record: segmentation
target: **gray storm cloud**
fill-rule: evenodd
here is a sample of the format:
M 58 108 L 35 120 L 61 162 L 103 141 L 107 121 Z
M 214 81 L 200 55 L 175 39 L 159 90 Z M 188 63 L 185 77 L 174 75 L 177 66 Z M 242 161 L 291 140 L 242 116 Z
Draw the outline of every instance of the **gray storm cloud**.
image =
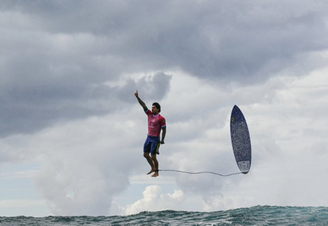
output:
M 1 100 L 2 106 L 0 113 L 3 122 L 0 127 L 1 136 L 5 136 L 16 133 L 24 133 L 35 132 L 56 122 L 56 121 L 82 118 L 94 115 L 103 115 L 119 109 L 132 102 L 131 95 L 139 86 L 147 98 L 151 98 L 161 100 L 169 90 L 170 76 L 163 73 L 157 73 L 153 76 L 149 76 L 136 81 L 129 79 L 123 87 L 110 87 L 104 84 L 96 85 L 77 85 L 77 86 L 65 84 L 65 78 L 58 84 L 38 84 L 38 81 L 18 88 L 6 87 L 9 93 Z
M 302 74 L 324 63 L 319 57 L 314 58 L 313 53 L 318 50 L 327 48 L 326 9 L 327 3 L 321 1 L 298 4 L 294 1 L 288 2 L 279 1 L 271 2 L 254 1 L 186 2 L 169 1 L 143 4 L 126 1 L 33 1 L 2 1 L 0 7 L 2 20 L 1 25 L 1 92 L 0 103 L 2 107 L 0 117 L 5 123 L 1 125 L 1 136 L 17 133 L 27 133 L 50 125 L 60 119 L 82 118 L 91 115 L 97 115 L 111 112 L 110 101 L 116 98 L 127 100 L 128 92 L 118 97 L 112 93 L 117 90 L 102 86 L 106 82 L 116 81 L 122 74 L 150 71 L 166 71 L 178 68 L 192 75 L 210 80 L 233 81 L 241 81 L 245 83 L 255 83 L 266 80 L 271 75 L 283 70 L 293 73 Z M 94 105 L 101 98 L 105 103 Z M 107 92 L 112 94 L 107 102 Z

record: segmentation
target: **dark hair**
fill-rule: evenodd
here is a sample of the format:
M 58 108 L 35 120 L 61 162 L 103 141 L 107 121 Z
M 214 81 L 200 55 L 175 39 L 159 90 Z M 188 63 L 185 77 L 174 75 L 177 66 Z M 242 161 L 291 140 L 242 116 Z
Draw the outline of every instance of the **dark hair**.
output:
M 153 104 L 159 111 L 160 113 L 161 111 L 161 107 L 159 103 L 155 102 Z

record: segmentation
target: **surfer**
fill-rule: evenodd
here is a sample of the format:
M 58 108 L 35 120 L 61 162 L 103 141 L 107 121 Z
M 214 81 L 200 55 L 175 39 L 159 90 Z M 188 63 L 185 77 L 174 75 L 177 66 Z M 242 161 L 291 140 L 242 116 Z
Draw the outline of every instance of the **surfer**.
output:
M 161 111 L 161 106 L 157 102 L 153 103 L 151 111 L 148 109 L 144 102 L 140 99 L 138 95 L 138 91 L 136 91 L 135 95 L 139 103 L 143 108 L 148 117 L 148 133 L 147 138 L 144 145 L 144 156 L 148 162 L 152 169 L 146 174 L 148 175 L 154 173 L 151 177 L 155 177 L 159 176 L 159 164 L 157 159 L 156 154 L 159 154 L 159 148 L 160 144 L 164 144 L 164 141 L 166 133 L 166 122 L 164 117 L 159 114 Z M 162 135 L 160 140 L 160 133 L 162 130 Z

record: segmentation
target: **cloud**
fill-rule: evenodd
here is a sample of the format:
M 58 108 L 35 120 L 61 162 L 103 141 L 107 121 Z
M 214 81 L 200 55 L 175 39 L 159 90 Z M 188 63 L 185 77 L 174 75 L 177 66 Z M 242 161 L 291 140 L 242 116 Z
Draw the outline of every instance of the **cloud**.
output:
M 42 165 L 40 172 L 36 179 L 36 182 L 40 190 L 48 202 L 54 214 L 63 215 L 107 215 L 110 209 L 113 195 L 118 194 L 125 190 L 129 184 L 129 177 L 135 170 L 139 168 L 143 159 L 141 151 L 140 154 L 135 153 L 138 149 L 136 143 L 142 143 L 139 136 L 135 136 L 135 127 L 140 123 L 135 123 L 132 116 L 133 112 L 126 111 L 126 113 L 122 113 L 115 116 L 111 115 L 100 118 L 92 117 L 82 122 L 78 121 L 50 129 L 41 133 L 37 139 L 43 141 L 39 154 L 40 161 Z M 71 137 L 68 140 L 64 137 Z M 125 120 L 129 118 L 132 120 Z
M 172 196 L 163 194 L 158 187 L 150 187 L 144 194 L 143 198 L 125 206 L 118 205 L 128 214 L 140 211 L 166 209 L 201 210 L 207 211 L 263 204 L 285 205 L 302 204 L 324 204 L 326 200 L 310 199 L 314 197 L 310 195 L 302 201 L 297 201 L 295 194 L 303 194 L 312 189 L 311 185 L 296 189 L 300 182 L 308 179 L 313 184 L 321 184 L 313 175 L 321 176 L 326 156 L 326 140 L 324 107 L 327 101 L 322 94 L 326 92 L 325 75 L 322 71 L 316 71 L 305 77 L 274 77 L 264 85 L 242 86 L 235 86 L 230 89 L 218 87 L 214 84 L 209 84 L 189 75 L 172 71 L 170 82 L 170 90 L 161 102 L 163 109 L 162 114 L 167 118 L 168 128 L 166 144 L 162 146 L 159 160 L 161 169 L 173 169 L 191 171 L 211 171 L 221 173 L 233 173 L 238 171 L 231 148 L 229 130 L 229 115 L 234 103 L 241 108 L 248 122 L 253 146 L 253 162 L 250 174 L 224 178 L 211 175 L 187 175 L 161 172 L 160 179 L 175 178 L 179 192 L 168 192 Z M 133 97 L 134 90 L 130 94 L 135 102 L 124 109 L 105 115 L 65 122 L 31 135 L 14 135 L 1 140 L 2 156 L 12 161 L 20 158 L 24 160 L 33 159 L 38 161 L 41 167 L 35 180 L 38 188 L 55 215 L 108 215 L 116 197 L 128 188 L 131 175 L 140 175 L 147 171 L 149 166 L 142 156 L 142 146 L 146 133 L 146 120 L 141 108 Z M 144 79 L 142 75 L 136 83 L 143 84 Z M 317 186 L 315 191 L 321 194 L 321 186 Z M 182 84 L 180 79 L 189 81 Z M 156 178 L 150 183 L 157 184 Z M 194 104 L 195 100 L 199 100 L 199 104 Z M 291 181 L 292 187 L 286 187 Z M 282 194 L 289 194 L 288 199 Z M 267 198 L 268 193 L 274 194 Z M 313 168 L 312 162 L 317 164 Z
M 147 186 L 143 193 L 143 198 L 130 205 L 128 205 L 125 209 L 125 214 L 129 215 L 138 213 L 147 210 L 156 211 L 160 211 L 166 209 L 177 209 L 184 199 L 184 195 L 182 191 L 180 190 L 176 190 L 171 194 L 163 194 L 160 186 L 156 185 L 152 185 L 154 186 Z
M 133 79 L 127 79 L 126 84 L 121 87 L 111 87 L 105 84 L 86 84 L 79 87 L 75 87 L 71 89 L 71 85 L 58 86 L 55 84 L 37 84 L 38 82 L 25 85 L 21 87 L 7 87 L 6 85 L 2 91 L 11 94 L 2 99 L 2 107 L 0 111 L 0 116 L 4 123 L 0 125 L 2 137 L 15 133 L 25 133 L 34 132 L 59 121 L 83 118 L 93 115 L 103 115 L 123 108 L 134 100 L 132 94 L 139 86 L 147 97 L 151 96 L 159 100 L 163 98 L 166 92 L 168 92 L 170 86 L 169 84 L 170 76 L 162 73 L 157 73 L 153 76 L 148 76 L 137 81 Z
M 38 161 L 41 168 L 35 180 L 41 193 L 55 214 L 72 215 L 82 214 L 95 215 L 109 213 L 114 197 L 129 187 L 129 177 L 143 171 L 148 166 L 142 156 L 142 146 L 146 133 L 146 120 L 133 95 L 136 89 L 147 105 L 159 100 L 168 123 L 166 143 L 161 149 L 160 166 L 164 168 L 192 171 L 207 170 L 222 173 L 230 173 L 238 170 L 232 155 L 229 133 L 229 116 L 232 106 L 236 103 L 243 110 L 249 125 L 253 147 L 254 159 L 251 173 L 244 177 L 219 178 L 211 176 L 170 175 L 161 173 L 161 177 L 173 177 L 181 192 L 180 197 L 190 194 L 197 195 L 197 202 L 203 209 L 228 208 L 261 203 L 284 204 L 327 203 L 310 195 L 302 202 L 292 195 L 295 188 L 280 188 L 290 182 L 296 188 L 303 179 L 319 184 L 311 175 L 323 175 L 317 167 L 324 165 L 326 145 L 325 115 L 327 86 L 325 81 L 327 53 L 327 3 L 322 1 L 309 2 L 287 1 L 266 2 L 260 1 L 199 1 L 187 2 L 167 1 L 152 3 L 144 1 L 136 3 L 125 1 L 2 1 L 0 5 L 0 49 L 0 120 L 0 162 Z M 157 186 L 146 189 L 144 198 L 136 204 L 131 204 L 126 210 L 132 212 L 158 204 L 158 200 L 169 200 L 167 206 L 186 201 L 163 195 Z M 309 185 L 297 190 L 296 194 L 303 194 L 312 189 Z M 303 176 L 295 175 L 294 169 L 300 168 Z M 309 166 L 307 159 L 319 164 Z M 275 194 L 266 200 L 269 191 Z M 149 196 L 151 190 L 155 192 L 155 197 Z M 318 185 L 317 193 L 324 194 L 320 189 Z
M 146 125 L 143 133 L 137 133 L 138 127 L 142 128 L 143 120 L 136 121 L 135 112 L 139 113 L 141 119 L 145 117 L 142 109 L 138 104 L 134 96 L 134 91 L 140 87 L 140 95 L 147 99 L 154 98 L 161 100 L 169 89 L 171 76 L 160 72 L 153 75 L 142 76 L 138 79 L 129 78 L 123 79 L 120 85 L 103 84 L 98 90 L 111 90 L 112 94 L 97 94 L 98 98 L 103 95 L 107 95 L 112 102 L 112 112 L 82 119 L 66 120 L 32 134 L 11 135 L 1 139 L 1 147 L 0 152 L 2 163 L 16 161 L 36 161 L 42 166 L 35 177 L 35 182 L 40 192 L 47 202 L 52 212 L 57 215 L 109 215 L 113 196 L 122 192 L 129 186 L 129 176 L 144 163 L 142 155 L 142 146 L 143 140 L 146 135 Z M 118 102 L 122 94 L 122 103 Z M 130 98 L 124 98 L 128 93 Z M 141 152 L 136 154 L 136 149 Z
M 232 173 L 238 171 L 231 148 L 229 133 L 229 115 L 233 104 L 237 104 L 243 111 L 250 129 L 253 153 L 253 161 L 251 171 L 248 175 L 238 175 L 231 177 L 223 178 L 211 175 L 190 175 L 162 172 L 161 176 L 170 176 L 176 178 L 177 184 L 184 194 L 189 193 L 201 196 L 204 203 L 202 208 L 207 211 L 220 209 L 235 208 L 242 206 L 263 205 L 307 205 L 326 205 L 326 200 L 321 200 L 305 194 L 314 190 L 318 193 L 323 193 L 320 178 L 323 174 L 324 161 L 327 157 L 326 152 L 326 141 L 325 118 L 324 113 L 327 100 L 323 94 L 327 92 L 325 78 L 326 70 L 320 70 L 303 77 L 274 77 L 264 84 L 248 86 L 234 86 L 231 90 L 203 84 L 197 88 L 195 92 L 188 92 L 188 86 L 197 87 L 197 79 L 189 79 L 189 84 L 182 85 L 175 80 L 173 75 L 171 90 L 168 96 L 172 101 L 174 96 L 181 105 L 183 110 L 172 111 L 174 118 L 179 118 L 179 113 L 184 115 L 178 120 L 168 121 L 168 133 L 172 143 L 167 142 L 165 156 L 160 156 L 160 164 L 162 168 L 182 170 L 194 172 L 203 171 L 211 171 L 221 173 Z M 192 100 L 198 100 L 200 108 L 193 108 Z M 302 181 L 311 181 L 308 186 L 301 186 Z M 188 110 L 183 112 L 185 106 L 189 106 Z M 179 79 L 183 79 L 183 75 L 179 74 Z M 184 96 L 176 95 L 181 92 Z M 180 98 L 186 102 L 179 102 Z M 299 195 L 305 198 L 300 200 Z M 315 183 L 318 187 L 310 185 Z M 164 106 L 170 104 L 164 102 Z
M 282 71 L 288 74 L 304 74 L 326 63 L 318 54 L 323 49 L 327 49 L 326 36 L 326 3 L 318 2 L 299 4 L 293 1 L 288 3 L 280 1 L 274 3 L 225 1 L 214 3 L 196 1 L 191 4 L 182 2 L 169 1 L 153 4 L 139 4 L 123 1 L 100 1 L 73 1 L 69 2 L 57 1 L 2 1 L 1 6 L 1 66 L 1 94 L 0 103 L 2 107 L 0 114 L 2 120 L 1 137 L 12 134 L 34 132 L 51 125 L 62 119 L 84 118 L 93 115 L 105 114 L 111 111 L 112 102 L 117 106 L 116 100 L 126 100 L 130 97 L 123 89 L 104 87 L 105 83 L 118 81 L 124 74 L 179 70 L 202 79 L 207 79 L 212 82 L 231 81 L 251 84 L 265 81 L 269 77 Z M 157 94 L 163 97 L 166 93 L 157 89 L 166 83 L 155 79 L 150 87 L 157 90 Z M 136 86 L 131 79 L 126 88 L 132 88 Z

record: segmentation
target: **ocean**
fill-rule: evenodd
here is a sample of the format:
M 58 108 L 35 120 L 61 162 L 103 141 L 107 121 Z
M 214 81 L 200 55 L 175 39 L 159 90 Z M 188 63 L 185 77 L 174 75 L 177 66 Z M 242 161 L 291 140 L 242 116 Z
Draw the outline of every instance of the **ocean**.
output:
M 14 217 L 0 217 L 0 225 L 54 225 L 58 226 L 65 225 L 104 225 L 160 225 L 242 225 L 255 225 L 259 226 L 266 225 L 284 225 L 288 226 L 311 225 L 328 225 L 328 207 L 290 207 L 268 206 L 254 206 L 256 207 L 234 209 L 232 210 L 209 212 L 198 212 L 178 211 L 168 210 L 153 212 L 142 212 L 138 214 L 126 216 L 99 216 L 95 217 L 91 216 L 60 216 L 38 217 L 28 217 L 24 216 Z

